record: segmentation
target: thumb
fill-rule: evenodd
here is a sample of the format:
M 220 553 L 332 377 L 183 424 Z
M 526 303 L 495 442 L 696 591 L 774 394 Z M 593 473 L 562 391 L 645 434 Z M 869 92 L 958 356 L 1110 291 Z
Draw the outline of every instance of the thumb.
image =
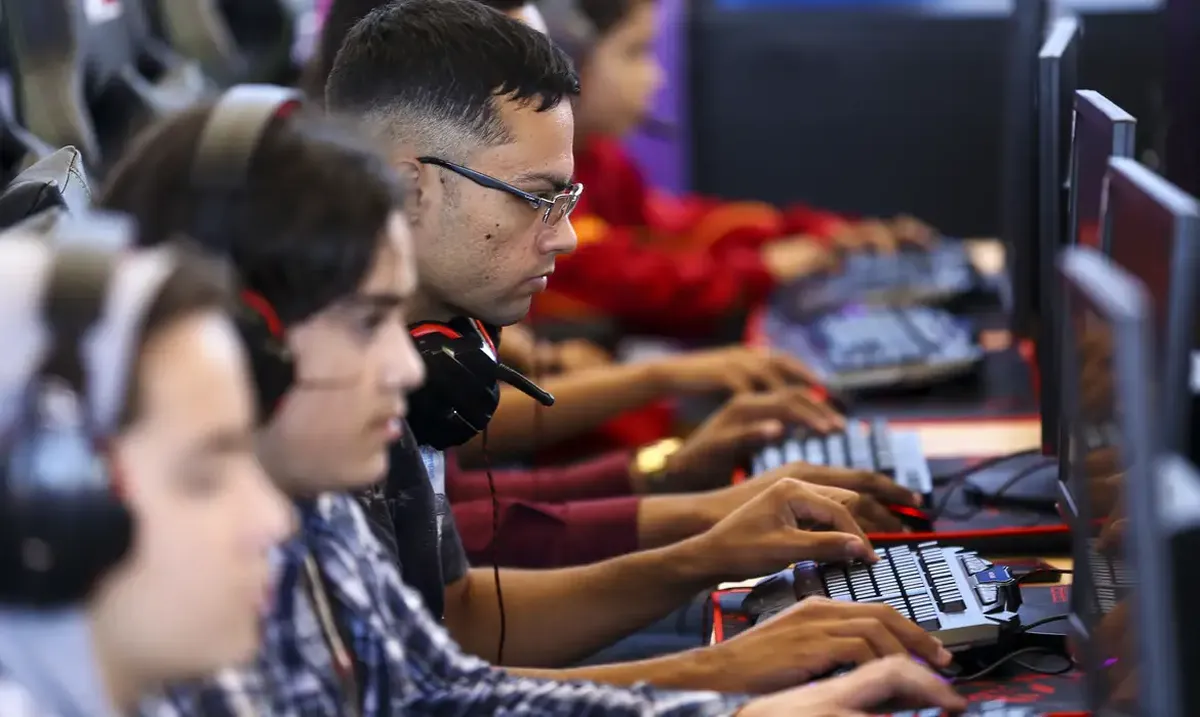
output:
M 811 560 L 819 562 L 844 562 L 850 560 L 866 560 L 876 558 L 875 554 L 860 537 L 846 533 L 825 531 L 817 532 L 796 528 L 792 532 L 793 555 L 789 558 L 796 561 Z

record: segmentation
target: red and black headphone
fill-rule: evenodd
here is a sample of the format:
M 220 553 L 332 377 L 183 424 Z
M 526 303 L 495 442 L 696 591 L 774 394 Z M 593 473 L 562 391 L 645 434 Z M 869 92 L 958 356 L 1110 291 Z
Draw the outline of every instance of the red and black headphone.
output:
M 499 329 L 474 319 L 460 317 L 447 322 L 423 322 L 410 326 L 410 332 L 426 368 L 426 380 L 422 387 L 410 395 L 408 421 L 414 436 L 420 444 L 441 450 L 468 442 L 485 429 L 499 405 L 500 397 L 499 382 L 507 383 L 545 406 L 552 406 L 555 398 L 524 375 L 500 362 L 497 351 Z
M 241 191 L 247 184 L 255 155 L 265 135 L 276 121 L 284 121 L 303 105 L 303 95 L 298 91 L 277 86 L 248 84 L 233 87 L 226 91 L 214 106 L 201 133 L 192 169 L 193 184 L 204 189 L 234 192 Z M 269 419 L 295 381 L 294 363 L 284 338 L 284 327 L 271 303 L 251 287 L 243 287 L 235 316 L 238 328 L 249 354 L 262 420 Z

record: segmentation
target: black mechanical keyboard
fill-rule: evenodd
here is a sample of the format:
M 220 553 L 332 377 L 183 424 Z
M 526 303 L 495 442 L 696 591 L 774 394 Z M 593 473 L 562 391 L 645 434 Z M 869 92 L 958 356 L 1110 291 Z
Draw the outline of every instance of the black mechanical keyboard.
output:
M 849 391 L 930 385 L 969 373 L 983 360 L 983 353 L 967 323 L 942 310 L 926 307 L 893 308 L 849 307 L 802 324 L 790 323 L 776 313 L 768 317 L 766 329 L 772 345 L 791 353 L 807 363 L 828 387 L 836 391 Z
M 849 420 L 845 432 L 819 434 L 800 429 L 780 443 L 766 447 L 755 456 L 750 467 L 751 477 L 774 469 L 791 462 L 802 461 L 812 465 L 840 467 L 871 471 L 888 475 L 903 487 L 924 497 L 926 506 L 930 504 L 933 491 L 933 480 L 918 434 L 914 431 L 892 431 L 885 420 L 877 419 L 867 424 L 854 420 Z
M 793 318 L 811 317 L 853 303 L 884 306 L 903 306 L 941 302 L 972 292 L 978 285 L 977 273 L 962 243 L 947 240 L 927 249 L 906 247 L 893 254 L 862 251 L 846 254 L 839 271 L 835 274 L 803 281 L 787 289 L 781 305 L 785 313 Z
M 881 559 L 876 563 L 820 564 L 809 561 L 796 564 L 790 573 L 777 574 L 756 585 L 746 599 L 742 609 L 756 622 L 767 619 L 806 597 L 823 596 L 836 600 L 888 604 L 942 641 L 947 649 L 954 650 L 996 644 L 1003 630 L 1017 625 L 1021 591 L 1009 569 L 985 560 L 972 551 L 927 542 L 914 546 L 894 546 L 875 550 Z
M 972 706 L 958 717 L 1041 717 L 1043 713 L 1028 706 L 1010 705 L 1003 701 L 992 701 Z M 920 710 L 909 710 L 891 713 L 888 717 L 945 717 L 947 713 L 939 708 L 928 708 Z

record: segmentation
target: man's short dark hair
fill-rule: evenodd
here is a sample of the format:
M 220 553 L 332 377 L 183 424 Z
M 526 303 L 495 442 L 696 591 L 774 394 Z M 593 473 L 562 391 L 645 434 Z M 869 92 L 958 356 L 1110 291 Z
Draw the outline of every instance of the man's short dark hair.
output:
M 405 205 L 406 188 L 374 146 L 337 121 L 301 112 L 273 122 L 255 151 L 245 186 L 233 191 L 195 187 L 191 177 L 197 145 L 213 106 L 192 108 L 148 130 L 115 167 L 98 203 L 103 207 L 128 213 L 138 219 L 140 245 L 155 245 L 181 235 L 189 237 L 205 249 L 228 260 L 243 288 L 252 290 L 268 300 L 286 325 L 301 322 L 357 291 L 370 270 L 385 238 L 389 217 Z
M 374 128 L 392 139 L 407 143 L 422 153 L 452 159 L 475 147 L 505 143 L 509 139 L 494 99 L 498 97 L 530 105 L 538 111 L 547 111 L 579 92 L 579 80 L 569 58 L 543 34 L 475 0 L 398 0 L 373 10 L 350 31 L 336 58 L 326 86 L 326 105 L 331 111 L 366 118 Z
M 478 0 L 481 2 L 501 12 L 506 13 L 512 12 L 521 8 L 530 3 L 533 0 Z

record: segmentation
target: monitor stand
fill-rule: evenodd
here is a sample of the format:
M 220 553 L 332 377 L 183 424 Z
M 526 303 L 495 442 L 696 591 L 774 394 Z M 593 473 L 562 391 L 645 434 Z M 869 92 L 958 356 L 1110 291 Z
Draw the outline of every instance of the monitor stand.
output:
M 1055 514 L 1060 496 L 1058 460 L 1040 455 L 1034 455 L 1019 460 L 1007 461 L 970 475 L 964 483 L 964 495 L 969 502 L 989 507 L 999 508 L 1033 510 Z

